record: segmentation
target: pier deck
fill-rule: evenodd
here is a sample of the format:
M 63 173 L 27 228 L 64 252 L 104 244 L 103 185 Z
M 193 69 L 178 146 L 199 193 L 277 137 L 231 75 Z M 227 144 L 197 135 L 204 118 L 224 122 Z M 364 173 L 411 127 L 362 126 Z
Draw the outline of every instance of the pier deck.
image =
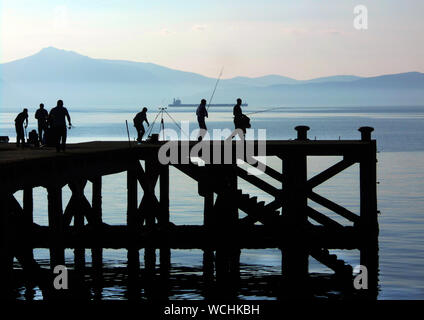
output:
M 128 262 L 132 272 L 139 269 L 139 248 L 145 248 L 145 269 L 154 268 L 155 248 L 160 249 L 160 268 L 165 271 L 170 264 L 170 250 L 199 248 L 204 251 L 204 275 L 225 279 L 235 276 L 238 271 L 240 248 L 279 248 L 282 252 L 282 275 L 297 281 L 308 276 L 308 258 L 311 256 L 339 274 L 352 277 L 352 267 L 331 253 L 328 249 L 359 249 L 361 264 L 368 268 L 371 288 L 377 289 L 378 259 L 378 232 L 376 186 L 376 141 L 371 139 L 371 128 L 361 128 L 361 140 L 310 141 L 306 136 L 307 127 L 296 127 L 298 134 L 297 140 L 273 141 L 247 141 L 241 154 L 236 151 L 238 142 L 232 141 L 230 158 L 225 158 L 226 149 L 224 142 L 204 141 L 201 157 L 208 155 L 215 161 L 202 166 L 190 161 L 189 151 L 199 145 L 197 141 L 182 141 L 168 142 L 169 148 L 175 147 L 179 151 L 178 162 L 163 164 L 157 159 L 165 142 L 135 144 L 126 141 L 68 144 L 66 153 L 57 153 L 54 148 L 38 149 L 21 149 L 12 144 L 0 144 L 1 249 L 2 269 L 6 274 L 11 271 L 11 258 L 16 257 L 25 268 L 33 270 L 36 263 L 31 252 L 35 248 L 50 248 L 51 268 L 64 263 L 64 248 L 75 248 L 75 263 L 81 267 L 85 264 L 84 251 L 88 248 L 92 250 L 94 265 L 101 266 L 103 248 L 124 248 L 128 250 Z M 204 198 L 204 224 L 200 226 L 178 226 L 169 222 L 169 169 L 170 165 L 197 181 L 199 196 Z M 356 214 L 317 193 L 312 189 L 356 163 L 360 165 L 360 215 Z M 127 224 L 123 226 L 105 225 L 102 220 L 102 176 L 127 172 Z M 258 176 L 251 175 L 237 164 L 237 159 L 246 160 L 250 142 L 254 156 L 265 150 L 265 156 L 274 156 L 282 161 L 282 172 L 264 164 L 264 173 L 281 182 L 281 189 L 271 185 Z M 47 191 L 49 226 L 39 226 L 33 223 L 33 191 L 34 187 L 44 187 Z M 342 156 L 342 160 L 313 177 L 307 180 L 307 156 Z M 237 179 L 242 179 L 272 196 L 273 200 L 269 203 L 259 202 L 256 196 L 244 193 L 237 186 Z M 349 225 L 343 225 L 309 206 L 311 200 L 345 218 Z M 72 190 L 72 196 L 66 207 L 62 202 L 62 189 L 66 184 Z M 92 199 L 87 199 L 83 191 L 88 182 L 92 184 Z M 23 207 L 15 198 L 13 193 L 23 189 Z M 137 197 L 139 185 L 144 192 L 141 201 Z M 239 210 L 246 212 L 246 217 L 239 218 Z M 159 194 L 154 190 L 159 181 Z

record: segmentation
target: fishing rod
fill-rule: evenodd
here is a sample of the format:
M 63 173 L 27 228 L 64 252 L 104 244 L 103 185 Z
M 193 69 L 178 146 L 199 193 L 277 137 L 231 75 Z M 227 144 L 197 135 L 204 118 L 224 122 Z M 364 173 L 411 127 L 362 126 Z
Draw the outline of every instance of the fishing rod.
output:
M 219 76 L 217 79 L 213 92 L 210 99 L 209 100 L 208 106 L 206 110 L 208 110 L 210 106 L 212 100 L 216 90 L 218 83 L 219 82 L 223 72 L 224 66 L 222 66 Z
M 276 108 L 271 108 L 267 109 L 254 112 L 246 113 L 246 115 L 250 115 L 259 113 L 271 111 L 285 108 L 287 107 L 274 107 Z
M 160 114 L 161 118 L 161 126 L 163 133 L 163 140 L 166 140 L 164 139 L 165 137 L 163 115 L 165 114 L 171 119 L 181 132 L 189 138 L 189 136 L 181 127 L 173 117 L 167 112 L 166 107 L 159 107 L 159 111 L 156 116 L 154 120 L 150 126 L 147 132 L 147 136 L 153 132 L 153 129 L 156 121 Z
M 130 136 L 129 133 L 128 122 L 129 121 L 125 120 L 126 124 L 126 127 L 128 138 L 129 147 L 131 148 Z

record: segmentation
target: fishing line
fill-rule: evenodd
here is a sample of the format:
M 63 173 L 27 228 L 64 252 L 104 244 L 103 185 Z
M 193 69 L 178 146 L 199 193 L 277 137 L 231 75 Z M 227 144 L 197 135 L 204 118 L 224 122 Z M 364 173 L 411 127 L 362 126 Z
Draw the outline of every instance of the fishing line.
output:
M 219 76 L 217 80 L 212 94 L 210 99 L 209 100 L 208 106 L 207 109 L 208 110 L 210 106 L 212 100 L 217 87 L 218 83 L 219 82 L 223 72 L 224 66 L 222 66 Z
M 165 110 L 164 110 L 165 112 L 171 119 L 174 123 L 181 131 L 183 133 L 187 136 L 186 137 L 190 138 L 178 124 L 170 114 Z
M 265 112 L 276 110 L 285 108 L 287 107 L 277 107 L 275 108 L 271 108 L 259 111 L 247 113 L 245 114 L 248 115 L 255 114 Z
M 148 138 L 149 134 L 150 135 L 153 130 L 154 125 L 158 117 L 163 111 L 161 109 L 157 114 L 154 120 L 150 126 L 149 127 L 146 133 Z

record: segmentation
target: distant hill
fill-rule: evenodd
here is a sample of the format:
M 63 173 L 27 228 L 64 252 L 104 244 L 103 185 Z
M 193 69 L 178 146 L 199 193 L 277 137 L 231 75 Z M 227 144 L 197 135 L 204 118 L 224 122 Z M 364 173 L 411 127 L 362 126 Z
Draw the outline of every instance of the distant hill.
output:
M 68 105 L 87 107 L 92 106 L 108 106 L 112 107 L 169 104 L 174 97 L 180 97 L 186 103 L 196 103 L 201 98 L 208 99 L 217 80 L 194 73 L 171 69 L 151 63 L 98 59 L 94 59 L 74 52 L 48 47 L 31 56 L 0 65 L 0 75 L 1 105 L 20 108 L 44 102 L 51 106 L 59 97 L 66 101 Z M 424 74 L 416 72 L 364 78 L 351 75 L 339 75 L 306 80 L 298 80 L 278 75 L 268 75 L 254 78 L 244 77 L 237 77 L 221 80 L 214 97 L 214 103 L 224 103 L 231 102 L 240 97 L 251 105 L 334 105 L 390 105 L 397 104 L 420 105 L 424 104 Z
M 336 76 L 323 77 L 307 80 L 301 81 L 299 82 L 308 83 L 314 83 L 333 82 L 350 82 L 356 80 L 362 79 L 362 77 L 355 76 L 351 75 L 340 75 Z

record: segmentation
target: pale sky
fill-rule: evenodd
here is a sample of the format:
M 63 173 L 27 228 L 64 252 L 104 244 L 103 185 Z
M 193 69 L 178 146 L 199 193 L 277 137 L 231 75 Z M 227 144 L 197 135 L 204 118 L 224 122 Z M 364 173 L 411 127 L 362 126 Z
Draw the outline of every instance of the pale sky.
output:
M 216 78 L 224 65 L 224 78 L 239 76 L 255 77 L 270 74 L 276 74 L 302 79 L 341 74 L 350 74 L 366 76 L 413 71 L 424 72 L 424 47 L 422 38 L 424 29 L 424 0 L 276 0 L 233 0 L 229 1 L 177 0 L 138 1 L 124 0 L 0 0 L 0 63 L 7 62 L 29 56 L 48 46 L 74 51 L 95 58 L 116 59 L 155 63 L 171 68 L 198 73 Z M 361 4 L 368 8 L 368 30 L 357 30 L 353 27 L 354 7 Z

